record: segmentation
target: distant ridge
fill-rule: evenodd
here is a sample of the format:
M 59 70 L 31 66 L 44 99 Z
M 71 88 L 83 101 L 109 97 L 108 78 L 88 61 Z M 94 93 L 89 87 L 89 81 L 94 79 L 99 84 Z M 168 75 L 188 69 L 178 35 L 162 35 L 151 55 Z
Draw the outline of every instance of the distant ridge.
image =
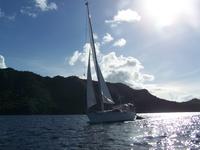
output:
M 67 77 L 57 76 L 52 78 L 48 77 L 43 77 L 32 72 L 26 71 L 18 71 L 11 68 L 5 69 L 0 69 L 0 114 L 80 114 L 84 113 L 86 87 L 85 80 L 80 79 L 74 76 Z M 193 99 L 189 101 L 180 103 L 176 102 L 168 101 L 157 97 L 151 94 L 145 89 L 139 90 L 135 90 L 123 84 L 119 83 L 108 83 L 108 86 L 111 92 L 112 96 L 116 103 L 120 103 L 118 98 L 121 97 L 122 102 L 130 102 L 136 104 L 136 112 L 185 112 L 193 112 L 200 111 L 200 99 Z

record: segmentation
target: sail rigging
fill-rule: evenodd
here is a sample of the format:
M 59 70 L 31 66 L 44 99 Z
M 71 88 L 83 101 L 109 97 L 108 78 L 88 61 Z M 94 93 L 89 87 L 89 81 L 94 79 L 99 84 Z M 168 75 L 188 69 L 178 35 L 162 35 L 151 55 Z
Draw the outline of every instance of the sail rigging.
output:
M 98 85 L 101 96 L 100 102 L 101 106 L 101 109 L 104 110 L 104 106 L 103 103 L 114 104 L 114 103 L 112 99 L 111 95 L 107 86 L 104 79 L 99 66 L 97 61 L 97 57 L 96 52 L 94 41 L 93 32 L 92 26 L 91 19 L 89 11 L 88 2 L 86 2 L 87 9 L 87 13 L 89 25 L 90 44 L 92 51 L 93 60 L 96 73 L 98 81 Z
M 125 104 L 115 107 L 107 107 L 107 109 L 109 109 L 104 111 L 104 105 L 105 103 L 110 104 L 114 104 L 109 90 L 107 86 L 103 76 L 99 65 L 97 59 L 96 51 L 94 41 L 92 25 L 89 10 L 88 2 L 86 2 L 87 14 L 87 16 L 89 24 L 90 47 L 89 52 L 88 62 L 87 79 L 87 115 L 90 121 L 90 123 L 95 123 L 112 122 L 125 121 L 129 121 L 134 120 L 136 116 L 135 114 L 136 113 L 131 111 L 131 106 L 133 106 L 128 103 L 129 104 Z M 94 88 L 91 72 L 91 58 L 92 56 L 95 70 L 97 77 L 97 81 L 98 88 Z M 100 111 L 94 111 L 93 107 L 92 109 L 91 107 L 95 105 L 95 104 L 100 104 L 101 108 Z M 96 109 L 96 105 L 95 108 Z

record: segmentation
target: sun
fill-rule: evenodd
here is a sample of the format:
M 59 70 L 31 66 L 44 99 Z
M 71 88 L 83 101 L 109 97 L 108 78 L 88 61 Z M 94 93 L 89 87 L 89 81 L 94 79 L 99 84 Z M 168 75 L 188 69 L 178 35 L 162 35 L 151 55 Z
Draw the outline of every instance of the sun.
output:
M 142 3 L 145 12 L 149 18 L 155 22 L 157 26 L 161 27 L 170 26 L 177 23 L 179 20 L 193 13 L 193 10 L 194 0 L 143 0 L 143 5 Z

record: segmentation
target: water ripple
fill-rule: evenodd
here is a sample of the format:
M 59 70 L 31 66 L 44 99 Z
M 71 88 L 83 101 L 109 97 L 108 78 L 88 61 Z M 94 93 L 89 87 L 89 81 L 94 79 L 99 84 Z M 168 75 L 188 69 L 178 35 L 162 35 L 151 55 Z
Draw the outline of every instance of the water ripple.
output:
M 87 122 L 87 117 L 83 115 L 69 116 L 71 115 L 53 116 L 0 116 L 0 149 L 5 150 L 24 150 L 28 149 L 33 150 L 37 149 L 60 150 L 75 150 L 79 149 L 86 150 L 99 150 L 97 149 L 107 150 L 114 149 L 119 150 L 124 149 L 130 150 L 135 149 L 139 150 L 154 149 L 195 149 L 200 149 L 200 114 L 196 113 L 171 113 L 167 114 L 160 113 L 156 114 L 142 114 L 142 116 L 148 118 L 143 120 L 132 121 L 121 123 L 90 125 Z

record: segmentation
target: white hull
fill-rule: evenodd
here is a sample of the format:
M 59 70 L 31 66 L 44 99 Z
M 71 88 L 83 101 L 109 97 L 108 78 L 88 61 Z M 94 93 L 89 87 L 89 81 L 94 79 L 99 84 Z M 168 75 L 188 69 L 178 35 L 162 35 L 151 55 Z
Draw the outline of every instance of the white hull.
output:
M 134 112 L 129 112 L 131 111 L 125 112 L 115 112 L 109 111 L 107 112 L 100 112 L 88 113 L 87 115 L 90 121 L 89 123 L 98 123 L 113 122 L 129 121 L 131 121 L 135 120 L 136 117 L 136 113 Z

